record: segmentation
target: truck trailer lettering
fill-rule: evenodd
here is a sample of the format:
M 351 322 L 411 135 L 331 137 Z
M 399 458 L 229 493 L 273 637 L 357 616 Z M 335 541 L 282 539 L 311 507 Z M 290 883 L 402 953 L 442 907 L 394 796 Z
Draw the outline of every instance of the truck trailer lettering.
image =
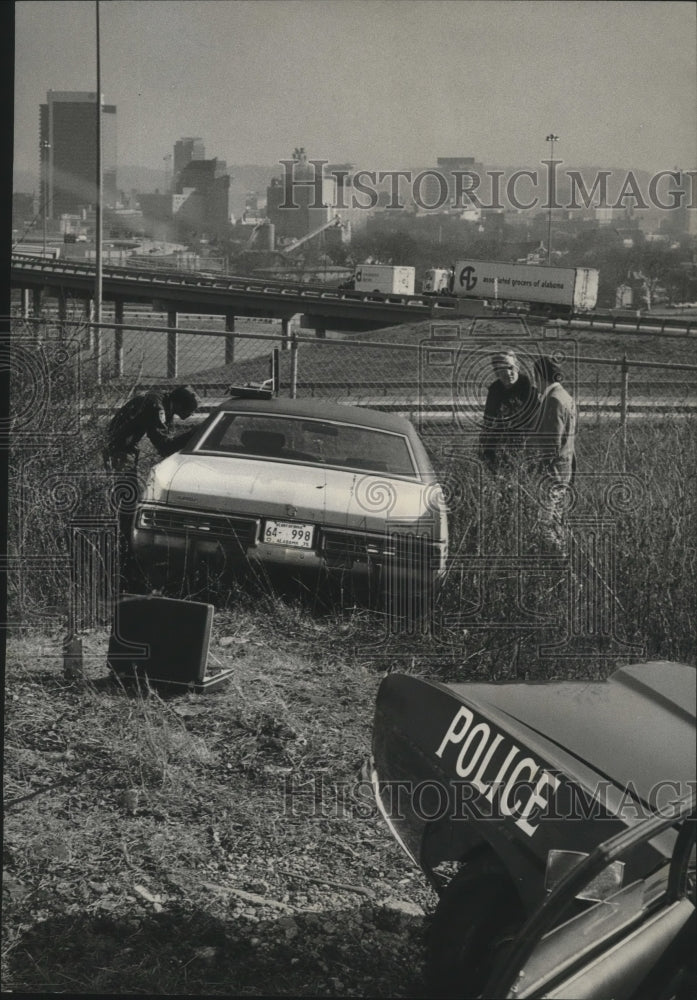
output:
M 534 818 L 540 816 L 559 786 L 559 778 L 547 771 L 532 756 L 525 756 L 517 745 L 505 740 L 504 734 L 493 732 L 489 723 L 477 720 L 471 709 L 461 706 L 454 716 L 436 752 L 437 757 L 442 758 L 449 745 L 459 748 L 454 769 L 459 778 L 468 778 L 477 769 L 469 783 L 492 804 L 497 795 L 501 814 L 514 819 L 516 826 L 528 836 L 533 836 L 539 825 Z M 521 796 L 521 784 L 528 785 L 534 781 L 534 785 L 527 796 Z M 497 770 L 494 780 L 489 777 L 492 761 Z
M 532 264 L 477 260 L 461 260 L 454 263 L 453 270 L 456 277 L 453 289 L 454 295 L 478 298 L 490 298 L 492 290 L 498 299 L 520 299 L 524 301 L 559 305 L 575 311 L 587 311 L 596 307 L 599 277 L 597 270 L 590 268 L 548 267 Z

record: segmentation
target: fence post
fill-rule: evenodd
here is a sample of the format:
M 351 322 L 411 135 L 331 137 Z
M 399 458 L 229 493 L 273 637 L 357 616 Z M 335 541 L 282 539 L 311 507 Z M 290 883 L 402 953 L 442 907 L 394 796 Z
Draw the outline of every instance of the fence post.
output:
M 177 310 L 168 311 L 168 327 L 170 327 L 167 333 L 167 378 L 176 378 L 178 375 L 178 335 L 176 331 L 177 323 Z
M 123 330 L 117 327 L 124 324 L 124 300 L 120 298 L 116 298 L 114 306 L 114 319 L 117 326 L 114 332 L 114 364 L 115 374 L 118 379 L 124 375 L 124 365 Z
M 290 398 L 297 398 L 298 353 L 298 343 L 296 330 L 292 328 L 291 332 L 290 349 Z
M 226 332 L 225 339 L 225 345 L 224 362 L 226 366 L 234 363 L 235 351 L 235 338 L 234 334 L 235 326 L 235 312 L 229 309 L 225 314 L 225 328 Z
M 100 326 L 95 326 L 92 328 L 94 331 L 93 345 L 94 355 L 94 364 L 95 380 L 97 385 L 101 386 L 103 379 L 102 356 L 102 331 Z
M 280 353 L 278 348 L 273 348 L 270 357 L 270 378 L 272 383 L 273 395 L 278 396 L 280 388 Z
M 95 329 L 93 325 L 94 317 L 93 300 L 89 299 L 85 315 L 86 328 L 85 337 L 85 349 L 90 353 L 94 353 L 94 337 Z M 59 321 L 65 321 L 67 318 L 67 302 L 63 288 L 58 293 L 58 313 Z
M 94 364 L 94 374 L 96 385 L 101 386 L 103 377 L 102 364 L 102 330 L 100 325 L 95 323 L 95 302 L 91 297 L 87 297 L 84 301 L 84 307 L 85 319 L 88 326 L 88 342 L 89 350 L 92 352 Z
M 281 336 L 281 350 L 287 350 L 289 345 L 289 334 L 290 320 L 286 317 L 281 319 L 282 338 Z
M 622 432 L 621 439 L 622 461 L 622 470 L 626 471 L 627 424 L 628 396 L 629 368 L 626 354 L 624 354 L 622 359 L 621 368 L 621 388 L 620 411 L 620 423 Z

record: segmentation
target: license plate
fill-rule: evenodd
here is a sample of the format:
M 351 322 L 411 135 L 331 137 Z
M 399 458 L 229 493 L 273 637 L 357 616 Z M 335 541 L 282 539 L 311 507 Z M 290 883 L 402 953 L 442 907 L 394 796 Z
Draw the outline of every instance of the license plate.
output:
M 264 529 L 263 542 L 308 549 L 312 547 L 314 525 L 279 521 L 266 521 Z

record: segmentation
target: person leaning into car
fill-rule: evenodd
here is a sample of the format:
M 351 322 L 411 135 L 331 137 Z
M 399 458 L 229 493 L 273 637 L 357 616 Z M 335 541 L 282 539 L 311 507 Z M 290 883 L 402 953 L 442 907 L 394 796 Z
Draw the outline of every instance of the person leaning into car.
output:
M 496 378 L 488 388 L 483 417 L 484 426 L 480 436 L 478 454 L 492 473 L 502 471 L 525 447 L 526 435 L 537 409 L 537 392 L 527 375 L 521 371 L 516 354 L 510 350 L 496 353 L 491 356 L 491 367 Z
M 106 443 L 103 453 L 105 468 L 109 471 L 119 472 L 131 466 L 137 467 L 139 452 L 139 444 L 143 437 L 147 436 L 159 454 L 164 457 L 174 453 L 183 447 L 194 432 L 193 427 L 173 436 L 173 419 L 175 415 L 185 420 L 195 412 L 199 404 L 196 394 L 190 386 L 180 386 L 168 392 L 153 391 L 135 395 L 116 411 L 107 428 Z
M 119 549 L 123 575 L 127 575 L 130 550 L 129 537 L 132 515 L 139 492 L 137 473 L 140 442 L 146 435 L 161 457 L 167 457 L 184 447 L 195 431 L 195 427 L 173 434 L 174 415 L 185 420 L 197 410 L 199 401 L 191 386 L 179 386 L 167 392 L 152 391 L 135 395 L 116 411 L 107 426 L 105 446 L 102 453 L 105 470 L 113 477 L 112 488 L 113 504 L 117 508 L 119 539 Z

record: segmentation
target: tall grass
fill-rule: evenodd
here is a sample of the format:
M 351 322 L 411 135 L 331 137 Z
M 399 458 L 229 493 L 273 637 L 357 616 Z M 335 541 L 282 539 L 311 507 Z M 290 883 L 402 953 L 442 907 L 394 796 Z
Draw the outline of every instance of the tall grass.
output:
M 504 678 L 602 674 L 624 658 L 696 659 L 692 616 L 695 594 L 694 514 L 697 460 L 693 417 L 632 418 L 627 429 L 625 467 L 619 425 L 611 419 L 581 422 L 578 440 L 579 473 L 564 514 L 570 549 L 567 558 L 550 558 L 540 543 L 538 484 L 523 470 L 494 478 L 481 469 L 466 448 L 446 458 L 433 452 L 448 497 L 452 564 L 437 603 L 429 635 L 400 634 L 380 612 L 351 614 L 347 635 L 355 651 L 388 667 L 429 671 L 448 678 L 481 676 Z M 64 627 L 75 587 L 99 589 L 98 583 L 75 579 L 71 566 L 70 536 L 76 524 L 104 524 L 115 521 L 109 484 L 101 465 L 101 438 L 106 417 L 95 409 L 107 397 L 83 369 L 79 382 L 73 367 L 64 365 L 61 379 L 52 378 L 64 350 L 87 336 L 83 329 L 63 343 L 58 327 L 34 345 L 42 359 L 43 386 L 31 362 L 12 366 L 11 411 L 15 433 L 10 452 L 10 517 L 8 545 L 17 570 L 10 576 L 10 620 L 18 625 L 49 621 Z M 103 576 L 105 555 L 97 551 L 82 571 Z M 228 589 L 215 596 L 221 607 L 236 593 Z M 21 331 L 24 348 L 31 343 L 31 331 Z M 106 614 L 109 596 L 106 591 L 101 602 Z
M 453 565 L 440 598 L 440 643 L 449 649 L 436 668 L 446 676 L 471 676 L 474 670 L 502 678 L 601 675 L 626 658 L 695 660 L 693 617 L 695 594 L 694 500 L 697 451 L 694 418 L 645 418 L 631 420 L 627 433 L 624 471 L 622 433 L 612 421 L 581 425 L 578 442 L 578 474 L 565 503 L 563 519 L 568 552 L 562 556 L 547 552 L 540 534 L 540 494 L 538 482 L 522 465 L 496 477 L 479 468 L 472 455 L 461 454 L 442 467 L 447 494 L 453 498 L 450 522 Z

